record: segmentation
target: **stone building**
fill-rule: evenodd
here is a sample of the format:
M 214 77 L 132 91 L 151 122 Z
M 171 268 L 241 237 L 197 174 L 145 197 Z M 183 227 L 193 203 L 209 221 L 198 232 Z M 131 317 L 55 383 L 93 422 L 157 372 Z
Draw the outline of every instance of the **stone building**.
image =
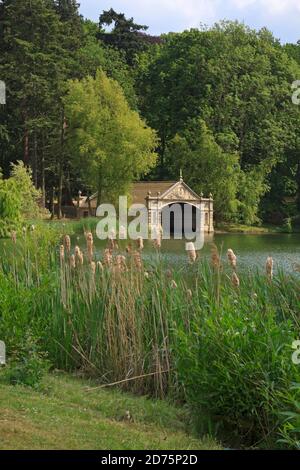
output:
M 179 181 L 160 181 L 138 182 L 133 184 L 131 199 L 131 204 L 145 204 L 149 212 L 149 225 L 153 226 L 161 224 L 163 216 L 165 210 L 170 210 L 176 204 L 182 205 L 183 208 L 189 206 L 192 208 L 193 218 L 199 210 L 200 229 L 207 233 L 214 233 L 213 200 L 212 195 L 205 199 L 202 194 L 198 195 L 184 182 L 181 176 Z M 96 216 L 97 204 L 97 193 L 89 198 L 80 194 L 78 200 L 73 202 L 76 209 L 77 218 Z

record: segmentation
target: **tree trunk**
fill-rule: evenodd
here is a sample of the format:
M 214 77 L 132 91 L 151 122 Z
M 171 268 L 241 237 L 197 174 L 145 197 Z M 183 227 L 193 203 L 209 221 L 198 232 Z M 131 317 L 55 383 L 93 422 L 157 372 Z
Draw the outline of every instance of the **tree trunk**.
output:
M 55 216 L 55 205 L 54 201 L 55 197 L 55 188 L 53 187 L 51 192 L 50 205 L 51 215 L 51 219 L 53 220 Z
M 44 209 L 46 205 L 46 197 L 45 178 L 45 159 L 44 150 L 42 147 L 41 154 L 41 178 L 40 182 L 41 184 L 42 198 L 42 202 Z
M 29 167 L 30 162 L 29 161 L 29 133 L 27 129 L 25 130 L 24 141 L 24 163 L 26 167 Z
M 58 204 L 57 215 L 60 220 L 62 217 L 62 201 L 63 179 L 63 166 L 64 152 L 65 130 L 65 122 L 64 111 L 62 111 L 62 116 L 61 137 L 61 146 L 58 164 Z
M 33 173 L 33 181 L 36 188 L 38 188 L 38 184 L 37 169 L 37 159 L 38 161 L 37 152 L 37 135 L 35 130 L 34 133 L 34 140 L 33 159 L 32 169 Z

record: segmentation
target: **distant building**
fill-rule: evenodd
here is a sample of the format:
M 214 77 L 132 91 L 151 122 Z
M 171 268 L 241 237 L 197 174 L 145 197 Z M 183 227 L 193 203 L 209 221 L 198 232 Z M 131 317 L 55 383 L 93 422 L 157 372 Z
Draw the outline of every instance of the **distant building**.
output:
M 138 182 L 133 184 L 131 199 L 131 204 L 145 204 L 149 211 L 149 225 L 157 225 L 161 223 L 163 211 L 170 208 L 175 204 L 180 204 L 183 208 L 187 205 L 192 206 L 193 217 L 196 221 L 196 212 L 200 210 L 201 227 L 206 233 L 214 233 L 213 202 L 212 194 L 208 198 L 204 198 L 203 195 L 198 195 L 185 183 L 181 177 L 179 181 L 160 181 Z M 78 218 L 96 216 L 97 206 L 97 193 L 90 197 L 83 196 L 79 193 L 78 200 L 73 202 L 74 206 L 73 214 Z

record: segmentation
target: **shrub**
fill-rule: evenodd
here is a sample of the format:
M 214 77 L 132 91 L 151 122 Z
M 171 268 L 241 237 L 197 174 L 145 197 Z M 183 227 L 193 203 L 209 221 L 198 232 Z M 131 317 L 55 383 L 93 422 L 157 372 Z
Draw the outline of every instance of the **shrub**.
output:
M 47 373 L 50 367 L 50 363 L 47 359 L 45 354 L 40 351 L 36 341 L 30 334 L 26 334 L 23 344 L 20 348 L 14 359 L 10 363 L 4 374 L 6 380 L 13 385 L 24 385 L 37 388 L 45 374 Z
M 207 425 L 218 423 L 217 431 L 234 433 L 239 443 L 250 445 L 267 440 L 275 440 L 279 422 L 278 411 L 284 409 L 283 396 L 287 394 L 291 382 L 299 376 L 297 368 L 291 361 L 291 345 L 295 337 L 293 320 L 285 318 L 284 312 L 277 299 L 281 295 L 278 291 L 279 286 L 267 286 L 265 279 L 259 280 L 257 276 L 252 280 L 247 275 L 247 280 L 237 291 L 229 293 L 228 288 L 222 286 L 220 305 L 215 307 L 208 297 L 206 289 L 202 289 L 197 298 L 198 307 L 193 312 L 188 329 L 176 326 L 175 331 L 178 340 L 174 342 L 177 373 L 186 393 L 186 399 L 197 416 L 208 416 Z

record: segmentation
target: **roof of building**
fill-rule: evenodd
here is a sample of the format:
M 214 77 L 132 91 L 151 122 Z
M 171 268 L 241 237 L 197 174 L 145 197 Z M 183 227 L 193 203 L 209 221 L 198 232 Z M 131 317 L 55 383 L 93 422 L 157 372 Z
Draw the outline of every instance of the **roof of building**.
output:
M 149 192 L 150 192 L 152 196 L 157 196 L 157 192 L 162 194 L 178 182 L 175 181 L 151 181 L 147 182 L 138 182 L 134 183 L 132 191 L 132 204 L 145 204 L 145 200 Z

